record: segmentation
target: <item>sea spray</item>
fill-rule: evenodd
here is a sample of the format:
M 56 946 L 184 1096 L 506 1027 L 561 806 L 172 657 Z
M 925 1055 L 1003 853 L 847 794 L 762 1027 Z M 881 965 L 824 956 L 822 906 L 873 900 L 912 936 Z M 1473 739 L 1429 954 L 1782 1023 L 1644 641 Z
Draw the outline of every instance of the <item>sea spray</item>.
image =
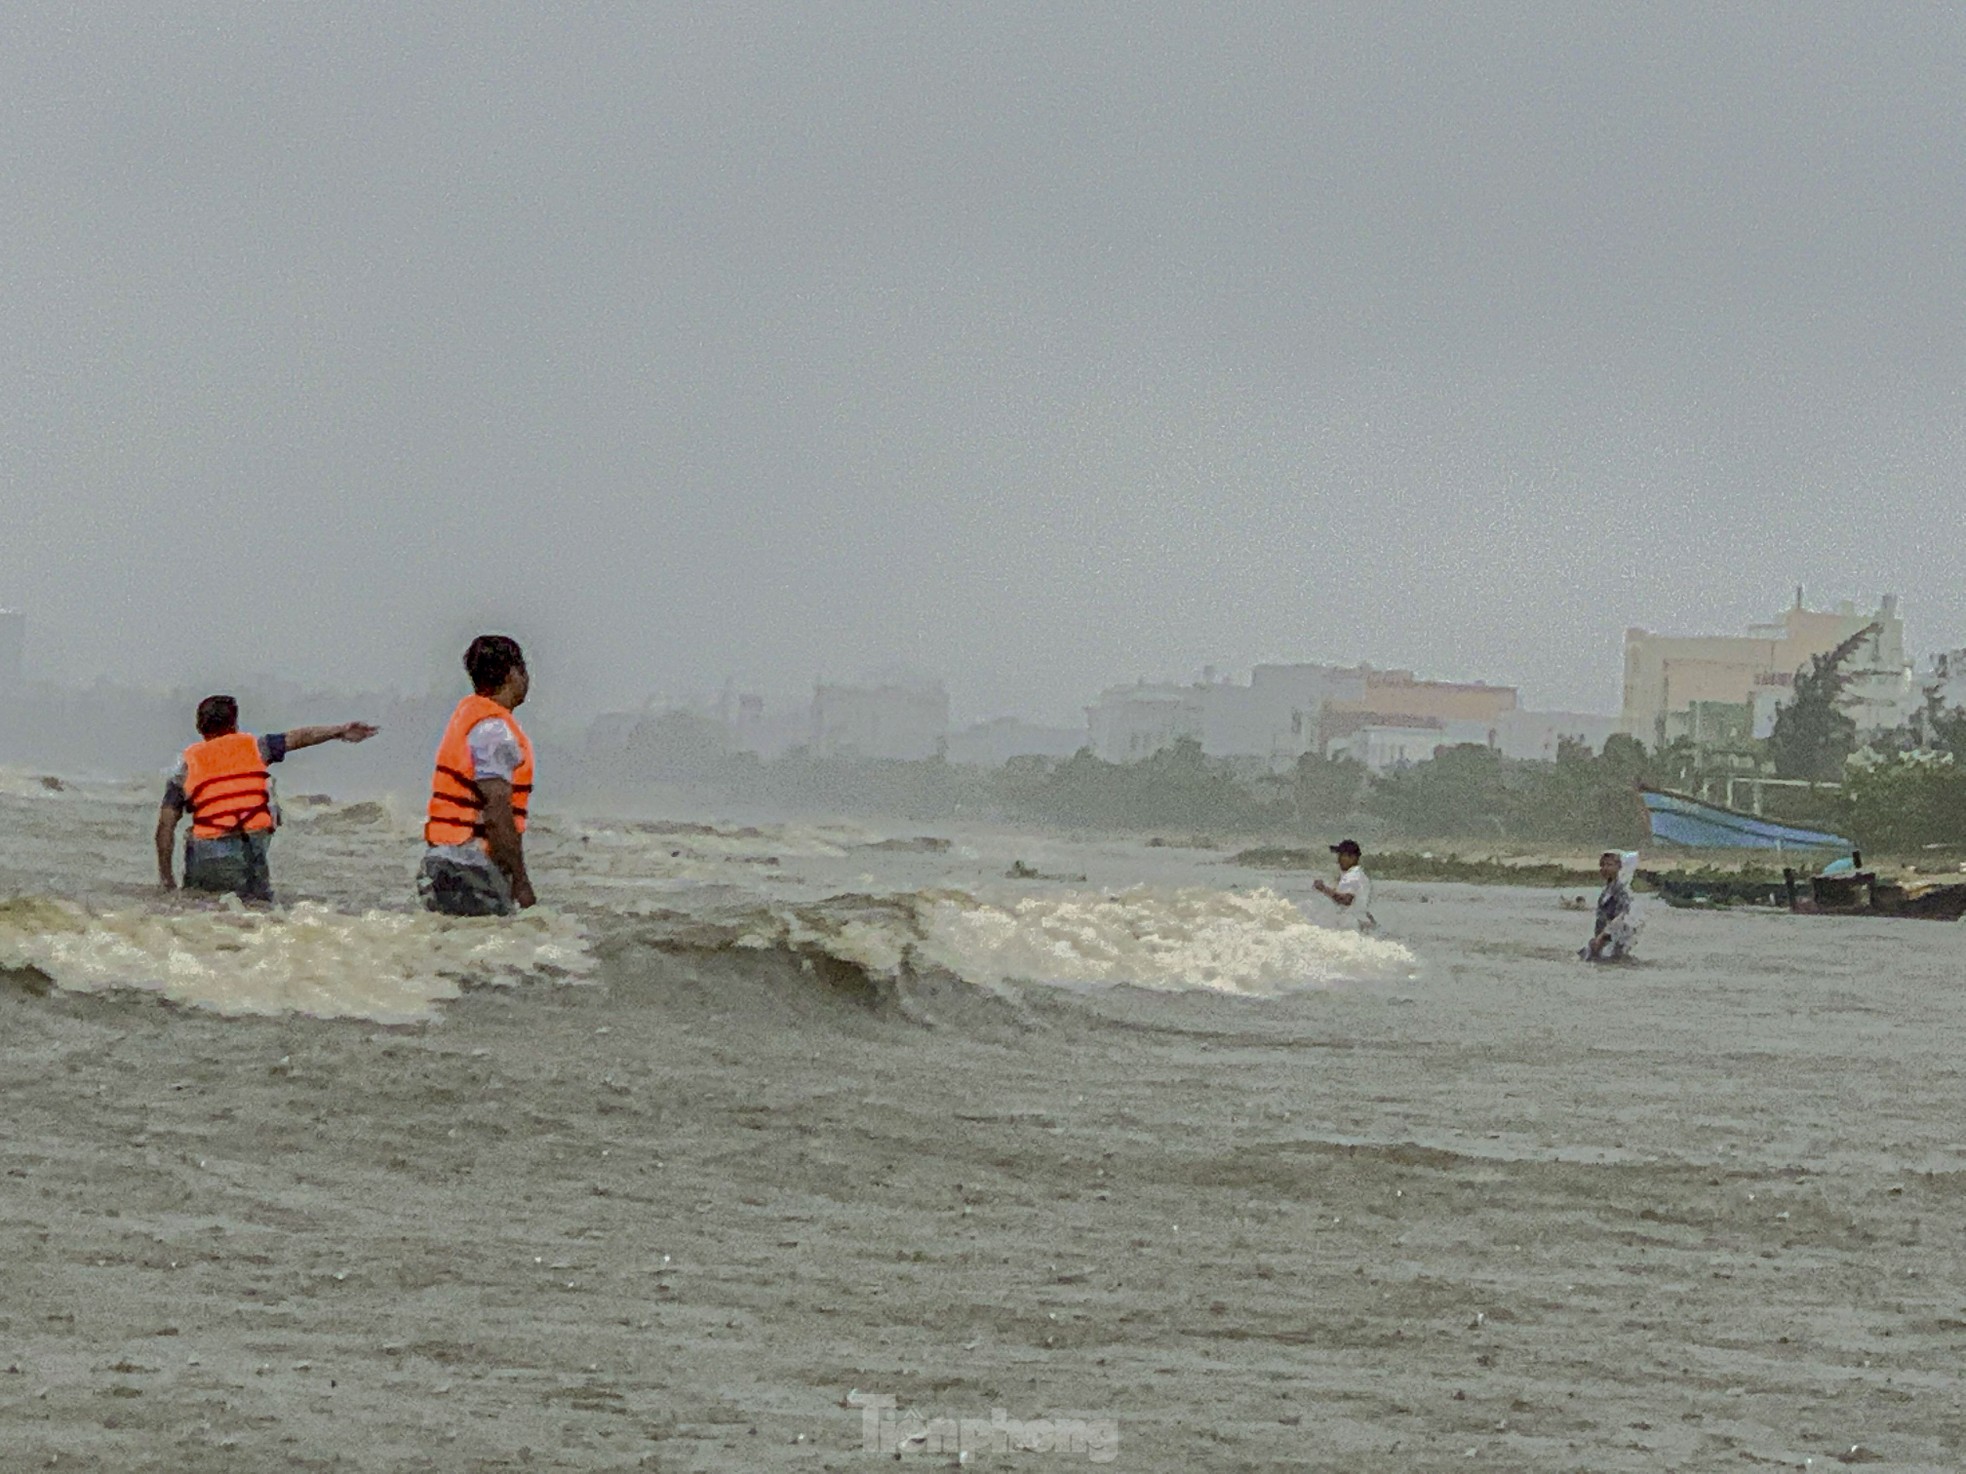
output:
M 264 912 L 229 906 L 198 910 L 100 910 L 46 897 L 0 902 L 0 969 L 33 969 L 64 990 L 85 993 L 131 988 L 229 1016 L 294 1014 L 398 1023 L 424 1020 L 468 986 L 507 986 L 529 979 L 584 980 L 596 966 L 583 929 L 574 919 L 538 908 L 509 919 L 455 919 L 408 911 L 350 914 L 310 902 Z
M 1109 894 L 1066 891 L 996 903 L 946 898 L 925 901 L 921 915 L 924 956 L 976 983 L 1015 980 L 1064 984 L 1124 984 L 1164 991 L 1195 990 L 1259 996 L 1357 981 L 1411 977 L 1417 959 L 1401 944 L 1315 925 L 1294 903 L 1273 891 L 1231 892 L 1201 887 L 1141 887 Z
M 1128 985 L 1161 991 L 1207 991 L 1249 997 L 1414 976 L 1418 961 L 1404 945 L 1315 925 L 1292 901 L 1272 891 L 1231 892 L 1205 887 L 1137 887 L 1110 893 L 1073 890 L 995 899 L 950 887 L 884 896 L 842 895 L 812 903 L 754 902 L 711 915 L 672 914 L 640 929 L 644 941 L 673 950 L 782 949 L 805 957 L 828 957 L 865 976 L 878 992 L 907 991 L 911 976 L 931 971 L 993 993 L 1014 982 L 1071 986 Z

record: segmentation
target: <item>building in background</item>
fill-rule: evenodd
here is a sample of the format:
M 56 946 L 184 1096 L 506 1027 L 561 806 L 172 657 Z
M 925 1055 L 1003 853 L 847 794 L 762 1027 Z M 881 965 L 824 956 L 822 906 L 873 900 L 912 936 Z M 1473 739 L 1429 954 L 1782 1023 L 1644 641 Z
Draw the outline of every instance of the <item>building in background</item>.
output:
M 1101 759 L 1120 763 L 1137 761 L 1184 738 L 1199 742 L 1207 756 L 1257 759 L 1275 772 L 1290 768 L 1304 753 L 1319 750 L 1319 719 L 1328 702 L 1363 696 L 1373 672 L 1369 666 L 1347 667 L 1318 663 L 1256 665 L 1247 684 L 1219 678 L 1211 666 L 1192 684 L 1138 682 L 1109 688 L 1087 710 L 1087 744 Z
M 1370 728 L 1412 732 L 1436 730 L 1441 746 L 1465 743 L 1501 748 L 1504 717 L 1518 710 L 1517 689 L 1476 683 L 1418 680 L 1410 670 L 1367 671 L 1363 691 L 1355 698 L 1326 701 L 1320 716 L 1316 749 L 1327 754 L 1348 750 L 1352 735 Z
M 1305 753 L 1316 749 L 1320 716 L 1329 702 L 1362 696 L 1372 672 L 1369 666 L 1346 667 L 1322 663 L 1269 664 L 1254 666 L 1248 685 L 1216 679 L 1212 668 L 1205 672 L 1199 692 L 1201 729 L 1199 736 L 1205 753 L 1213 757 L 1255 759 L 1272 771 L 1288 770 Z
M 1966 707 L 1966 649 L 1953 649 L 1935 654 L 1931 661 L 1931 672 L 1920 685 L 1920 702 L 1935 701 L 1943 711 Z
M 1430 760 L 1441 747 L 1453 745 L 1448 739 L 1444 724 L 1436 719 L 1416 719 L 1412 725 L 1367 725 L 1354 728 L 1328 749 L 1328 755 L 1350 757 L 1375 774 L 1390 772 Z
M 1513 759 L 1554 759 L 1560 739 L 1570 738 L 1598 751 L 1621 724 L 1616 716 L 1522 710 L 1515 687 L 1419 679 L 1411 670 L 1303 663 L 1257 665 L 1247 685 L 1216 679 L 1212 668 L 1193 684 L 1139 682 L 1107 689 L 1087 711 L 1089 745 L 1099 758 L 1120 763 L 1137 761 L 1184 738 L 1196 740 L 1211 757 L 1256 760 L 1273 772 L 1286 770 L 1307 754 L 1353 756 L 1375 768 L 1426 760 L 1436 747 L 1469 743 L 1494 748 Z
M 1187 685 L 1139 681 L 1132 685 L 1108 688 L 1087 711 L 1087 744 L 1097 757 L 1116 764 L 1139 761 L 1182 740 L 1202 741 L 1207 684 Z
M 1518 760 L 1555 761 L 1560 743 L 1567 741 L 1578 743 L 1594 754 L 1601 753 L 1607 740 L 1624 729 L 1618 716 L 1571 712 L 1542 712 L 1523 709 L 1503 711 L 1496 724 L 1499 748 L 1505 757 Z
M 942 754 L 949 736 L 949 700 L 941 681 L 898 671 L 871 678 L 867 683 L 856 685 L 820 683 L 816 686 L 811 708 L 810 749 L 818 757 L 886 760 L 920 760 Z
M 1775 713 L 1788 701 L 1796 675 L 1813 657 L 1828 653 L 1850 637 L 1871 631 L 1846 668 L 1852 675 L 1843 705 L 1864 734 L 1900 727 L 1920 702 L 1904 647 L 1903 625 L 1895 595 L 1884 595 L 1875 611 L 1866 615 L 1847 601 L 1834 611 L 1807 610 L 1798 589 L 1795 603 L 1777 623 L 1752 626 L 1744 636 L 1661 636 L 1636 628 L 1626 630 L 1622 730 L 1656 748 L 1683 737 L 1702 742 L 1702 733 L 1722 721 L 1717 705 L 1740 709 L 1740 723 L 1751 737 L 1764 737 L 1772 730 Z

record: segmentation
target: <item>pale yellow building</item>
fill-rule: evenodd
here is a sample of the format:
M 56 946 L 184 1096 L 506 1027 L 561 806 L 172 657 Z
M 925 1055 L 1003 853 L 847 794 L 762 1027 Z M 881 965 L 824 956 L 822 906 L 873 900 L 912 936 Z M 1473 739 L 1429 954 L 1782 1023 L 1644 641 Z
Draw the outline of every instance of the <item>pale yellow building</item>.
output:
M 1634 628 L 1626 631 L 1622 721 L 1624 731 L 1655 747 L 1683 735 L 1694 735 L 1698 716 L 1719 704 L 1742 707 L 1753 734 L 1765 737 L 1777 708 L 1786 702 L 1796 675 L 1811 660 L 1873 624 L 1878 628 L 1853 656 L 1845 706 L 1863 732 L 1886 730 L 1906 720 L 1915 700 L 1896 596 L 1884 595 L 1876 612 L 1862 613 L 1847 601 L 1833 612 L 1805 609 L 1798 590 L 1797 601 L 1777 623 L 1752 626 L 1745 636 L 1665 636 Z

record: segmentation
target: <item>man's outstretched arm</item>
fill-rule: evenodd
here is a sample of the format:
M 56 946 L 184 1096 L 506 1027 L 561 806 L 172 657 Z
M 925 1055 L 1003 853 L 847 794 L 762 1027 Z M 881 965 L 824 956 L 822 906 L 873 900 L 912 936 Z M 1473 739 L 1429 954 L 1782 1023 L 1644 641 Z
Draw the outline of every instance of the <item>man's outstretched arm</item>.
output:
M 333 725 L 301 726 L 288 730 L 285 734 L 285 747 L 288 752 L 337 740 L 352 743 L 359 743 L 375 735 L 379 729 L 372 724 L 357 721 Z

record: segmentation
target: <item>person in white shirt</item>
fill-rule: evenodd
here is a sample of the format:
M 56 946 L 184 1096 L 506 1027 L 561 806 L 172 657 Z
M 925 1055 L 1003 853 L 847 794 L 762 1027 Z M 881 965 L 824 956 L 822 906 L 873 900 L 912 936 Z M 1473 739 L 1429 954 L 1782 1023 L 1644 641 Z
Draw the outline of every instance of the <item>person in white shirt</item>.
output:
M 1362 853 L 1357 841 L 1348 839 L 1330 847 L 1338 861 L 1339 878 L 1335 886 L 1320 879 L 1314 882 L 1315 889 L 1333 901 L 1340 909 L 1340 924 L 1346 929 L 1366 935 L 1376 930 L 1376 922 L 1370 911 L 1371 884 L 1361 865 Z
M 524 857 L 523 840 L 533 783 L 533 747 L 513 714 L 530 693 L 529 675 L 520 646 L 507 636 L 483 635 L 474 640 L 463 658 L 475 692 L 458 703 L 437 750 L 425 830 L 426 850 L 418 876 L 418 892 L 427 909 L 454 916 L 507 916 L 536 903 Z

